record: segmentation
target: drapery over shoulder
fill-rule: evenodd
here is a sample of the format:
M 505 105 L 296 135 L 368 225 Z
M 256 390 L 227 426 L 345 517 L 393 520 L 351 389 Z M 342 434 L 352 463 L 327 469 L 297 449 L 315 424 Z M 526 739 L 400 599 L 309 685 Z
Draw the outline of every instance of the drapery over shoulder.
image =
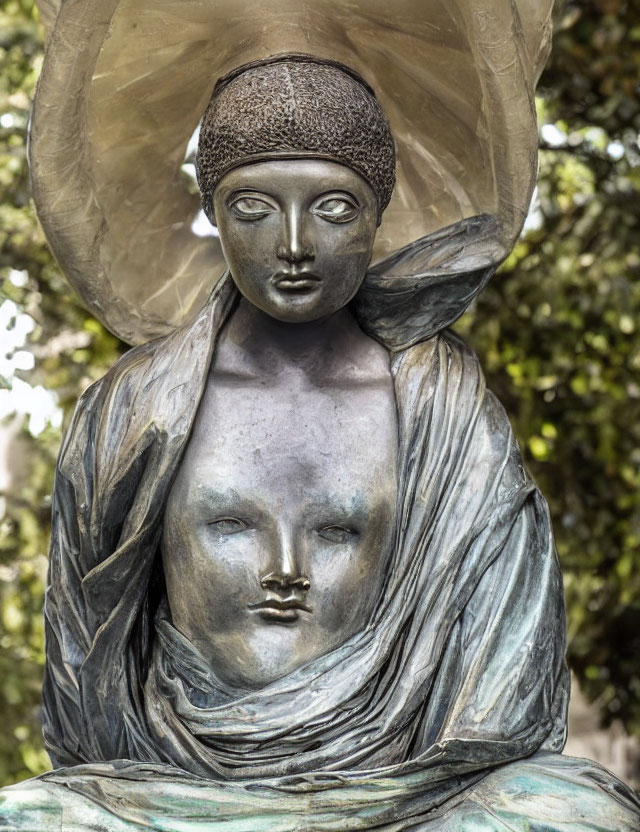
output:
M 472 246 L 481 246 L 486 220 L 480 218 L 418 243 L 365 282 L 354 309 L 364 328 L 388 347 L 399 416 L 400 479 L 395 546 L 383 599 L 368 627 L 334 651 L 261 690 L 236 701 L 166 617 L 152 618 L 159 567 L 157 552 L 164 503 L 193 422 L 220 331 L 236 299 L 230 279 L 222 280 L 208 305 L 193 323 L 168 337 L 132 350 L 81 399 L 60 456 L 54 494 L 50 576 L 46 606 L 47 648 L 44 719 L 45 741 L 57 766 L 121 758 L 174 765 L 192 774 L 220 780 L 250 780 L 303 775 L 307 783 L 336 773 L 355 782 L 367 771 L 383 767 L 387 777 L 409 777 L 413 797 L 425 808 L 458 791 L 497 764 L 527 756 L 539 749 L 560 750 L 564 740 L 567 690 L 562 589 L 545 504 L 525 471 L 505 413 L 486 388 L 476 358 L 457 337 L 441 329 L 460 313 L 491 273 Z M 403 256 L 411 261 L 411 278 L 402 277 Z

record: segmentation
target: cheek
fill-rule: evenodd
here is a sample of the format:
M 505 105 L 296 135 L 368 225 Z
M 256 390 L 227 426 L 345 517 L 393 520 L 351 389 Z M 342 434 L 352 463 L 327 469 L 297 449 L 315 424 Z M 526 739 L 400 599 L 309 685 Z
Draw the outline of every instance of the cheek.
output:
M 322 554 L 315 558 L 312 570 L 311 583 L 318 594 L 317 611 L 319 622 L 325 629 L 345 631 L 345 637 L 366 624 L 378 597 L 383 577 L 384 553 L 379 541 L 369 539 L 360 541 L 358 545 L 350 547 L 338 547 L 333 555 Z
M 218 227 L 220 242 L 225 256 L 228 262 L 259 265 L 267 258 L 273 255 L 279 229 L 277 217 L 265 218 L 256 223 L 244 222 L 221 222 Z
M 375 236 L 368 227 L 327 235 L 325 246 L 323 248 L 323 258 L 328 262 L 334 261 L 336 271 L 346 276 L 363 276 L 369 264 L 372 254 Z
M 209 627 L 218 630 L 226 629 L 233 620 L 246 613 L 246 606 L 256 591 L 257 582 L 253 548 L 245 535 L 234 535 L 222 538 L 211 531 L 207 526 L 196 528 L 184 521 L 163 534 L 162 555 L 171 610 L 178 605 L 189 618 L 206 620 Z
M 221 233 L 221 242 L 224 256 L 229 266 L 240 276 L 244 275 L 248 270 L 249 274 L 255 266 L 253 262 L 255 256 L 256 246 L 256 241 L 246 234 L 231 235 L 223 237 Z
M 273 251 L 273 242 L 270 236 L 264 233 L 247 230 L 222 243 L 224 257 L 231 271 L 233 279 L 241 293 L 250 300 L 257 300 L 264 297 L 267 289 L 267 280 L 274 272 L 277 264 Z

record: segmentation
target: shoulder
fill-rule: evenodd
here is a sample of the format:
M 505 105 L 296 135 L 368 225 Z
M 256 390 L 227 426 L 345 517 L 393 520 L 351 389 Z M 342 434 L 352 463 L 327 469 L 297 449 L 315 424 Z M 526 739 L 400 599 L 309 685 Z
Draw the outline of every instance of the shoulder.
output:
M 444 331 L 401 351 L 392 354 L 391 365 L 396 384 L 406 388 L 412 387 L 422 389 L 428 387 L 431 393 L 439 392 L 449 400 L 467 404 L 485 402 L 487 392 L 484 375 L 477 357 L 471 348 L 458 336 L 449 330 Z
M 470 450 L 479 466 L 486 464 L 489 468 L 496 459 L 508 460 L 507 468 L 519 483 L 527 479 L 520 453 L 507 413 L 498 398 L 487 388 L 483 371 L 476 354 L 462 338 L 449 330 L 444 331 L 393 356 L 392 366 L 398 403 L 405 420 L 411 421 L 417 413 L 430 420 L 432 434 L 437 432 L 445 442 L 459 441 Z
M 470 346 L 458 335 L 450 329 L 445 329 L 435 335 L 402 350 L 392 353 L 392 359 L 398 364 L 419 368 L 432 368 L 437 365 L 441 370 L 457 368 L 464 372 L 485 379 L 477 356 Z
M 508 424 L 508 419 L 505 409 L 493 392 L 487 389 L 484 373 L 477 355 L 461 336 L 449 329 L 445 330 L 394 355 L 391 361 L 398 369 L 402 368 L 404 372 L 416 375 L 430 373 L 438 378 L 455 392 L 482 402 L 483 409 L 492 420 Z
M 210 351 L 212 337 L 219 331 L 235 300 L 236 293 L 232 282 L 226 274 L 216 286 L 206 304 L 192 320 L 165 336 L 133 347 L 120 357 L 105 375 L 86 390 L 78 401 L 78 408 L 109 391 L 120 387 L 124 382 L 149 383 L 160 380 L 170 372 L 177 372 L 179 367 L 195 369 L 192 363 L 199 360 L 202 354 Z
M 210 300 L 194 320 L 169 335 L 132 348 L 119 359 L 105 376 L 87 388 L 78 401 L 59 454 L 57 472 L 68 479 L 75 479 L 75 469 L 96 466 L 98 460 L 102 460 L 109 471 L 115 459 L 131 454 L 140 454 L 142 445 L 149 444 L 154 435 L 182 436 L 187 433 L 201 394 L 210 363 L 215 337 L 229 308 L 229 293 L 214 292 Z

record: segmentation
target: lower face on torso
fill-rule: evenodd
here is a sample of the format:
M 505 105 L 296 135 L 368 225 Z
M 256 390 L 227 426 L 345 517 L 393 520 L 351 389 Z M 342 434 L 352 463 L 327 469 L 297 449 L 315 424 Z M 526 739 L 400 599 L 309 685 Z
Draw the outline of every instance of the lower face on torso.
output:
M 169 604 L 174 625 L 195 645 L 219 677 L 227 683 L 244 689 L 264 686 L 341 645 L 368 624 L 378 602 L 393 534 L 396 495 L 397 423 L 392 382 L 388 370 L 347 384 L 329 379 L 319 387 L 292 373 L 269 379 L 226 373 L 214 367 L 183 459 L 169 497 L 165 515 L 162 548 Z

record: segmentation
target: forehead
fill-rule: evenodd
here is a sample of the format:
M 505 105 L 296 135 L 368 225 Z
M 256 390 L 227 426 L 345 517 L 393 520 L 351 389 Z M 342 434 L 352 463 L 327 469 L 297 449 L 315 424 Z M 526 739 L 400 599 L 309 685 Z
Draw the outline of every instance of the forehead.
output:
M 375 203 L 375 196 L 373 190 L 361 175 L 345 165 L 317 157 L 307 158 L 275 159 L 243 165 L 228 172 L 220 181 L 215 191 L 214 197 L 224 196 L 236 190 L 245 188 L 269 193 L 318 192 L 337 190 L 349 191 L 363 201 L 370 200 Z
M 282 388 L 258 385 L 249 390 L 242 386 L 219 384 L 210 386 L 205 393 L 180 469 L 179 488 L 196 500 L 204 484 L 218 492 L 227 491 L 259 499 L 264 505 L 293 507 L 317 498 L 324 499 L 331 495 L 343 504 L 350 504 L 356 492 L 369 494 L 378 499 L 381 492 L 395 494 L 396 482 L 397 430 L 394 405 L 385 387 L 365 385 L 346 394 L 328 390 L 308 391 L 304 394 L 282 396 Z

